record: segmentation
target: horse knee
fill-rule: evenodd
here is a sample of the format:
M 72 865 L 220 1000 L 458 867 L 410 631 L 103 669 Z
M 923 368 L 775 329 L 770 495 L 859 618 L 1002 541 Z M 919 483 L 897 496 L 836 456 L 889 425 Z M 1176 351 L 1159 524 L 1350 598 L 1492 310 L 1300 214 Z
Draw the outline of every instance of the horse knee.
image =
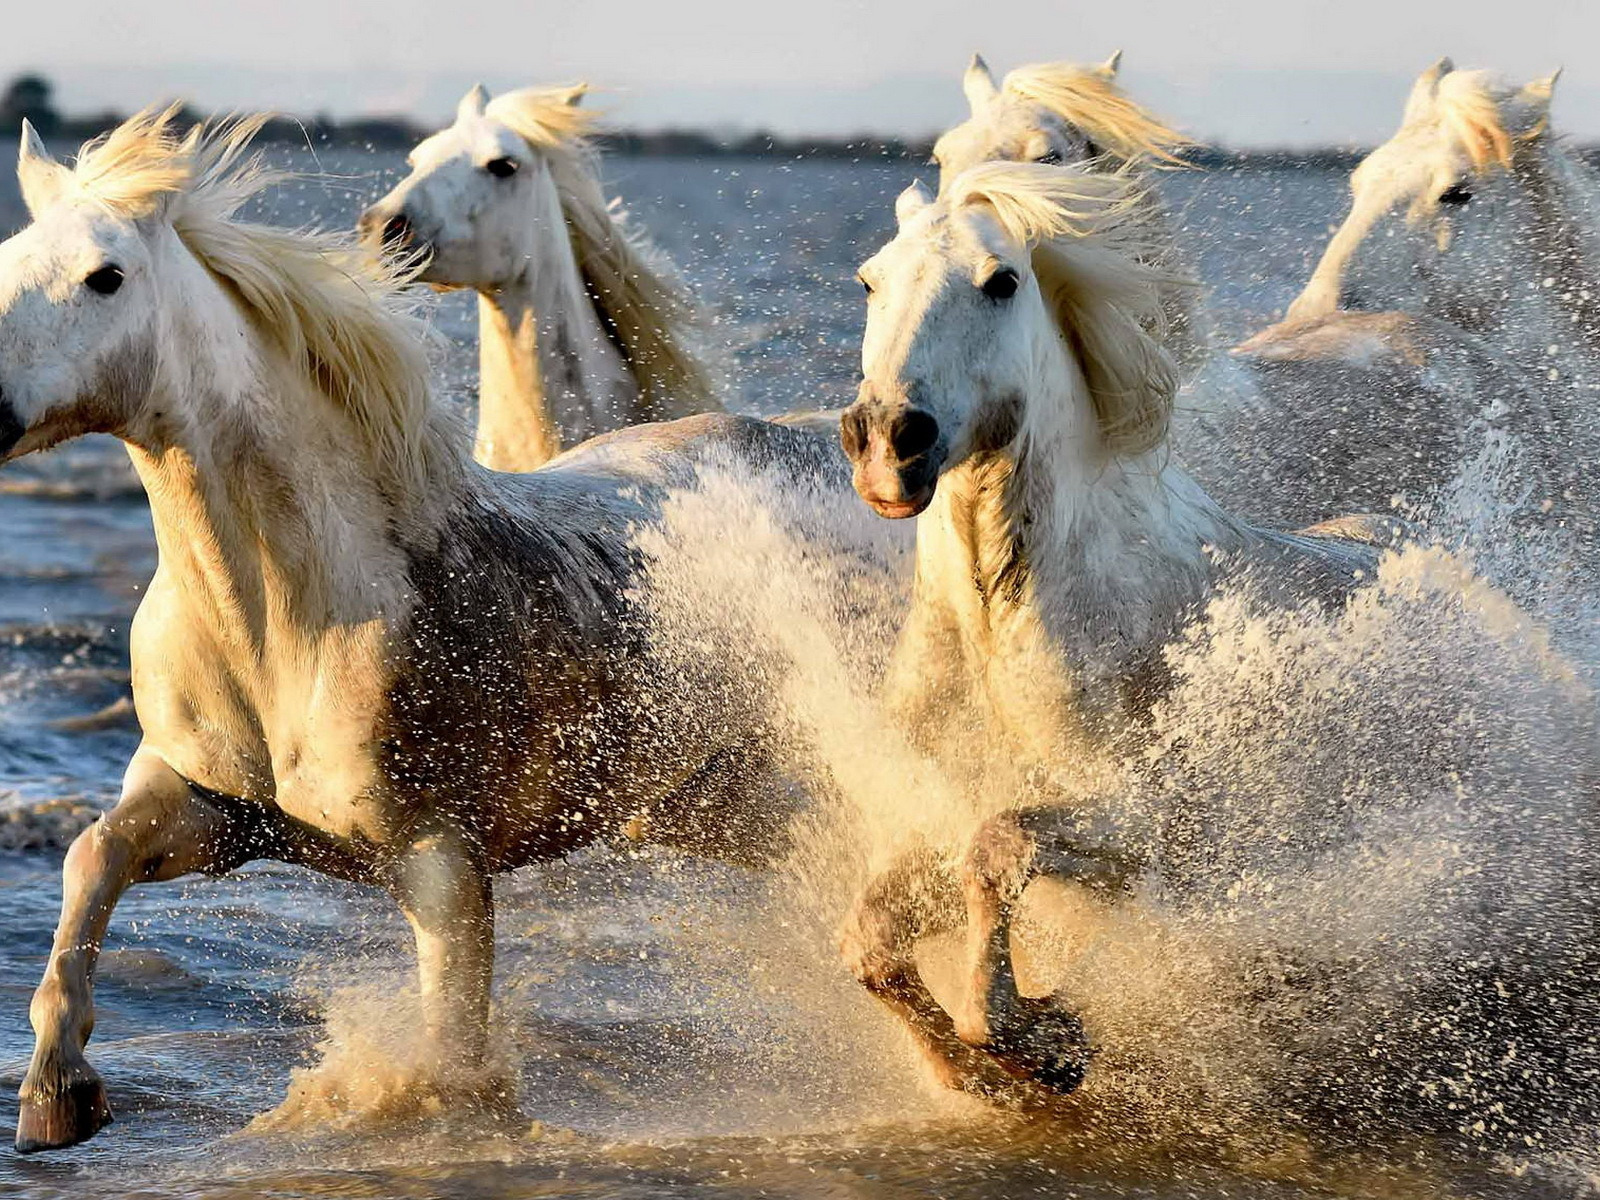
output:
M 999 896 L 1005 903 L 1014 900 L 1036 873 L 1037 840 L 1016 813 L 1007 812 L 991 818 L 981 824 L 970 841 L 963 864 L 963 876 L 968 888 Z
M 839 932 L 840 954 L 855 980 L 874 993 L 890 990 L 902 980 L 911 964 L 911 949 L 904 922 L 870 887 L 857 899 Z

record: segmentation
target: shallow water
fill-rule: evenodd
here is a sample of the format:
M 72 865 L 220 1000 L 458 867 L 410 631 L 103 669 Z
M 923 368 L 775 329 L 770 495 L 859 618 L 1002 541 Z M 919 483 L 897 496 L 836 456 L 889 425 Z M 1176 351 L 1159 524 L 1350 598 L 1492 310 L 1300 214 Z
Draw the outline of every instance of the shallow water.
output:
M 599 850 L 499 881 L 498 1051 L 520 1078 L 524 1118 L 509 1126 L 434 1121 L 240 1135 L 244 1125 L 283 1099 L 294 1069 L 315 1061 L 327 1033 L 356 1078 L 393 1068 L 412 1016 L 405 990 L 411 938 L 391 904 L 370 892 L 273 865 L 252 866 L 228 878 L 135 889 L 120 905 L 100 968 L 93 1059 L 108 1081 L 118 1122 L 86 1147 L 29 1161 L 0 1155 L 0 1196 L 671 1196 L 710 1191 L 730 1196 L 861 1197 L 1414 1195 L 1562 1190 L 1585 1177 L 1582 1164 L 1531 1179 L 1452 1168 L 1394 1149 L 1322 1159 L 1287 1140 L 1268 1154 L 1202 1138 L 1152 1149 L 1106 1136 L 1107 1121 L 1025 1122 L 937 1092 L 924 1078 L 903 1038 L 835 965 L 825 924 L 794 899 L 787 881 L 666 854 Z M 15 1093 L 31 1043 L 26 1010 L 56 919 L 60 844 L 111 796 L 137 734 L 111 707 L 126 693 L 126 625 L 154 562 L 147 512 L 116 445 L 87 442 L 0 476 L 0 937 L 0 1126 L 15 1121 Z M 854 265 L 887 236 L 891 198 L 914 173 L 903 166 L 622 161 L 609 164 L 614 187 L 715 308 L 749 411 L 836 406 L 851 396 L 861 317 Z M 1214 294 L 1221 337 L 1257 329 L 1292 297 L 1343 197 L 1342 180 L 1321 172 L 1262 172 L 1172 176 L 1166 181 Z M 319 167 L 345 179 L 298 185 L 269 201 L 273 219 L 342 225 L 399 170 L 397 160 L 323 155 Z M 469 299 L 445 296 L 435 318 L 452 345 L 441 367 L 451 393 L 470 404 L 474 313 Z M 22 219 L 14 194 L 0 190 L 0 227 Z

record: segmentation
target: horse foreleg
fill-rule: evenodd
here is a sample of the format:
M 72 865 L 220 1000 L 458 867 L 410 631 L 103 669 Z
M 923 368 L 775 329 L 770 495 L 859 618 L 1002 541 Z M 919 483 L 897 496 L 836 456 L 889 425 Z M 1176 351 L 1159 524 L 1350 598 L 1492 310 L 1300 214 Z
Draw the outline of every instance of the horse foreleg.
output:
M 926 986 L 914 959 L 917 940 L 954 928 L 960 903 L 954 877 L 931 851 L 917 850 L 905 853 L 867 884 L 840 931 L 841 952 L 855 977 L 906 1026 L 943 1086 L 989 1096 L 1008 1082 L 1002 1070 L 957 1037 L 953 1021 Z
M 37 1042 L 22 1088 L 15 1147 L 22 1153 L 69 1146 L 88 1139 L 113 1119 L 102 1081 L 83 1054 L 94 1025 L 93 973 L 113 909 L 124 891 L 133 883 L 168 880 L 193 872 L 223 873 L 251 858 L 248 836 L 240 836 L 229 814 L 203 800 L 157 756 L 140 751 L 129 766 L 118 804 L 77 837 L 64 858 L 62 911 L 44 976 L 29 1007 Z
M 426 1033 L 438 1068 L 482 1068 L 486 1053 L 494 951 L 492 885 L 481 858 L 460 832 L 448 828 L 418 834 L 394 861 L 388 874 L 389 885 L 413 929 L 418 955 L 420 989 Z
M 971 970 L 969 991 L 957 1025 L 958 1036 L 968 1045 L 988 1052 L 1008 1073 L 1062 1094 L 1075 1090 L 1084 1078 L 1091 1050 L 1080 1018 L 1057 997 L 1025 998 L 1018 989 L 1011 947 L 1011 930 L 1015 907 L 1031 879 L 1048 874 L 1096 887 L 1121 888 L 1142 868 L 1139 860 L 1088 834 L 1062 809 L 1036 808 L 1004 814 L 985 823 L 972 840 L 964 871 Z

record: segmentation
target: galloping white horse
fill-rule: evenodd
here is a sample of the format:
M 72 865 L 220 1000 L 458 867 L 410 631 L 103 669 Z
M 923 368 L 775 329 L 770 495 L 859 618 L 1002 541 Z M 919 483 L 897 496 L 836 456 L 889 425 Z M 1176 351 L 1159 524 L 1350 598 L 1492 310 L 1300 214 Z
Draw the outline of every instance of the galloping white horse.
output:
M 1592 538 L 1600 521 L 1600 496 L 1589 465 L 1600 452 L 1600 419 L 1596 419 L 1595 392 L 1600 389 L 1600 178 L 1551 130 L 1550 107 L 1558 72 L 1517 88 L 1482 70 L 1457 70 L 1445 58 L 1422 73 L 1413 85 L 1398 132 L 1364 159 L 1350 176 L 1351 208 L 1283 322 L 1247 341 L 1240 349 L 1263 356 L 1283 356 L 1316 337 L 1313 328 L 1347 309 L 1398 310 L 1460 330 L 1486 348 L 1491 360 L 1512 367 L 1528 383 L 1523 396 L 1507 402 L 1504 420 L 1534 457 L 1535 504 L 1557 512 Z M 1403 348 L 1405 329 L 1372 340 Z M 1502 367 L 1489 387 L 1499 387 L 1509 373 Z
M 566 446 L 626 425 L 721 410 L 711 375 L 701 357 L 701 316 L 659 255 L 604 201 L 595 152 L 584 137 L 594 118 L 580 106 L 586 86 L 515 91 L 489 100 L 481 86 L 466 93 L 452 125 L 421 142 L 410 155 L 411 174 L 361 215 L 360 226 L 372 242 L 422 259 L 418 279 L 441 286 L 474 288 L 479 294 L 480 385 L 475 457 L 485 466 L 504 471 L 531 471 Z
M 1230 508 L 1254 517 L 1303 523 L 1352 509 L 1383 510 L 1399 495 L 1411 506 L 1428 500 L 1482 449 L 1484 430 L 1537 411 L 1521 380 L 1486 347 L 1447 323 L 1423 315 L 1329 313 L 1298 328 L 1294 337 L 1256 341 L 1242 358 L 1227 359 L 1208 344 L 1211 324 L 1194 283 L 1184 278 L 1181 240 L 1156 192 L 1152 170 L 1180 164 L 1183 147 L 1193 144 L 1126 94 L 1116 83 L 1121 53 L 1096 66 L 1044 63 L 1015 68 L 997 83 L 981 58 L 975 58 L 963 80 L 972 115 L 939 138 L 935 152 L 943 187 L 966 167 L 985 161 L 1081 162 L 1091 170 L 1129 175 L 1141 188 L 1123 218 L 1138 227 L 1148 255 L 1170 275 L 1162 285 L 1166 342 L 1186 382 L 1177 407 L 1181 449 L 1212 492 Z M 1404 438 L 1373 439 L 1370 422 L 1380 410 L 1386 425 L 1405 428 Z M 1531 507 L 1558 489 L 1551 481 Z
M 1124 212 L 1130 198 L 1126 180 L 1050 165 L 987 163 L 962 171 L 935 200 L 914 187 L 899 198 L 899 234 L 860 268 L 869 297 L 860 395 L 840 425 L 858 493 L 883 517 L 918 519 L 915 594 L 887 686 L 888 700 L 916 740 L 931 748 L 962 743 L 970 710 L 1025 763 L 1111 764 L 1171 681 L 1161 652 L 1225 581 L 1242 573 L 1282 598 L 1338 601 L 1372 568 L 1377 528 L 1358 520 L 1293 536 L 1257 529 L 1228 514 L 1171 463 L 1166 444 L 1176 368 L 1148 328 L 1160 309 L 1162 281 Z M 953 1020 L 923 984 L 913 956 L 917 940 L 947 922 L 943 900 L 952 890 L 934 857 L 913 850 L 870 883 L 846 926 L 845 953 L 859 979 L 904 1020 L 948 1083 L 985 1094 L 1016 1090 L 1019 1080 L 1070 1092 L 1087 1062 L 1081 1026 L 1069 1009 L 1018 995 L 1008 941 L 1012 908 L 1028 879 L 1047 872 L 1096 883 L 1123 877 L 1134 864 L 1086 832 L 1073 809 L 1048 806 L 1010 813 L 983 828 L 970 854 L 966 886 L 973 975 Z
M 588 842 L 653 809 L 663 835 L 718 850 L 756 852 L 781 818 L 766 790 L 753 811 L 730 806 L 749 722 L 738 709 L 717 712 L 716 681 L 652 678 L 644 656 L 649 630 L 630 596 L 642 570 L 628 530 L 651 519 L 665 479 L 684 472 L 707 443 L 799 473 L 840 459 L 819 436 L 719 414 L 616 434 L 532 476 L 497 475 L 474 466 L 430 390 L 420 325 L 401 311 L 403 278 L 345 242 L 237 222 L 232 212 L 271 179 L 241 155 L 259 120 L 179 137 L 171 113 L 136 117 L 83 151 L 74 170 L 52 161 L 30 129 L 23 140 L 18 175 L 34 223 L 0 246 L 0 462 L 94 431 L 123 439 L 149 496 L 160 562 L 131 628 L 132 681 L 143 738 L 127 770 L 119 803 L 73 843 L 65 861 L 62 918 L 30 1013 L 38 1042 L 23 1088 L 16 1144 L 25 1151 L 78 1143 L 111 1119 L 103 1084 L 83 1055 L 93 1025 L 92 972 L 115 903 L 129 885 L 271 857 L 388 888 L 415 929 L 424 1007 L 440 1070 L 482 1066 L 493 960 L 490 874 Z
M 1446 58 L 1423 72 L 1412 87 L 1399 130 L 1358 165 L 1350 177 L 1350 213 L 1331 239 L 1307 285 L 1288 310 L 1285 323 L 1298 324 L 1333 312 L 1347 299 L 1354 308 L 1423 311 L 1476 333 L 1536 339 L 1521 348 L 1545 356 L 1549 342 L 1526 324 L 1523 311 L 1531 306 L 1560 311 L 1560 323 L 1592 302 L 1577 293 L 1600 275 L 1600 233 L 1595 227 L 1600 181 L 1551 131 L 1549 110 L 1557 74 L 1517 87 L 1502 84 L 1488 72 L 1456 70 Z M 1575 331 L 1584 337 L 1597 336 L 1592 321 Z

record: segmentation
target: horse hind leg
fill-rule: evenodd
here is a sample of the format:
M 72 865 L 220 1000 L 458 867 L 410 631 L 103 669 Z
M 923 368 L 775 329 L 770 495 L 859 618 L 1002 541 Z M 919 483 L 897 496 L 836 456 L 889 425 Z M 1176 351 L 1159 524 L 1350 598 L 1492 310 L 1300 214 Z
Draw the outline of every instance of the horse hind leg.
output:
M 154 755 L 138 753 L 126 773 L 120 802 L 75 839 L 64 860 L 62 909 L 49 960 L 29 1010 L 36 1037 L 34 1053 L 22 1084 L 15 1144 L 19 1154 L 62 1148 L 87 1140 L 113 1119 L 103 1082 L 83 1053 L 94 1026 L 93 972 L 114 907 L 127 888 L 134 883 L 170 880 L 192 872 L 222 873 L 249 859 L 249 837 L 241 834 L 230 815 L 197 796 L 173 770 Z
M 931 851 L 920 849 L 903 853 L 891 866 L 871 879 L 854 904 L 840 931 L 841 954 L 857 980 L 902 1022 L 943 1086 L 994 1099 L 1008 1088 L 1009 1078 L 982 1052 L 974 1049 L 958 1038 L 952 1018 L 929 991 L 915 963 L 916 941 L 955 928 L 959 906 L 956 878 Z
M 1035 808 L 1004 814 L 985 823 L 974 837 L 963 869 L 971 970 L 968 991 L 956 1031 L 965 1045 L 987 1052 L 1008 1075 L 1036 1083 L 1055 1095 L 1071 1093 L 1084 1081 L 1092 1051 L 1082 1021 L 1058 996 L 1024 997 L 1018 989 L 1011 946 L 1011 931 L 1015 908 L 1029 882 L 1041 875 L 1053 875 L 1100 888 L 1122 888 L 1142 868 L 1139 861 L 1084 833 L 1063 809 Z

